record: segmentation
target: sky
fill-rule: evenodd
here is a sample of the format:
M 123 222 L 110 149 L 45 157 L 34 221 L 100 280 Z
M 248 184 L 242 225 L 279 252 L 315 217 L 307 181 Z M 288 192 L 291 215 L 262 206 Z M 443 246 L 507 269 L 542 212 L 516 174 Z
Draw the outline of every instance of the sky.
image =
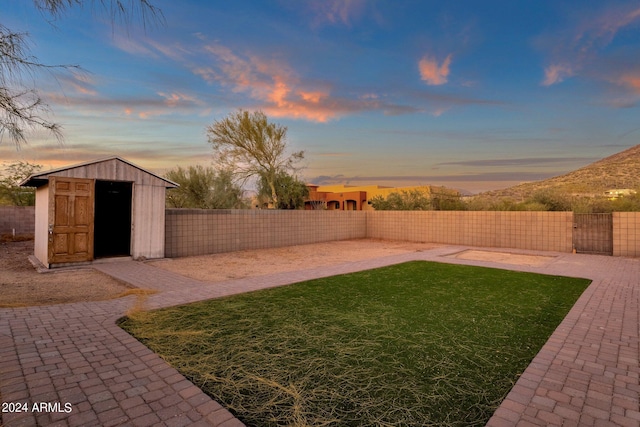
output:
M 456 1 L 274 0 L 230 2 L 198 0 L 151 0 L 162 12 L 164 19 L 142 23 L 136 12 L 129 23 L 111 21 L 98 2 L 76 7 L 56 18 L 39 11 L 30 0 L 3 0 L 0 10 L 0 24 L 29 35 L 30 54 L 47 65 L 81 65 L 81 70 L 53 68 L 27 76 L 50 107 L 49 119 L 63 126 L 63 143 L 37 129 L 28 135 L 29 143 L 18 149 L 5 135 L 0 144 L 0 162 L 29 161 L 51 168 L 116 155 L 160 174 L 175 166 L 211 165 L 212 153 L 205 128 L 238 109 L 263 111 L 274 122 L 287 127 L 287 141 L 292 151 L 305 150 L 305 161 L 299 177 L 315 184 L 443 185 L 475 193 L 564 174 L 640 143 L 640 4 L 636 1 Z

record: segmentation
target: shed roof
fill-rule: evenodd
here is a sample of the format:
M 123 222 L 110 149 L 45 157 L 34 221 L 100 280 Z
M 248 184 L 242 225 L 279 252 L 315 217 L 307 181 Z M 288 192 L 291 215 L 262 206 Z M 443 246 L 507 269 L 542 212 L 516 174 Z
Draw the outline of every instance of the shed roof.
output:
M 57 176 L 82 177 L 106 180 L 113 180 L 132 181 L 139 184 L 162 185 L 167 188 L 175 188 L 179 186 L 178 184 L 142 168 L 128 161 L 117 156 L 113 156 L 46 171 L 33 174 L 20 183 L 21 186 L 38 187 L 47 184 L 49 176 Z

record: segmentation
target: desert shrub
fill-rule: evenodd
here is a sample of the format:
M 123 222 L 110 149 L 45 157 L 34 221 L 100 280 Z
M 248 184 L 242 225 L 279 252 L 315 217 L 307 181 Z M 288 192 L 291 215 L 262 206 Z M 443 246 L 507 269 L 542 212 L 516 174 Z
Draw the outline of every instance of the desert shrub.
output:
M 381 196 L 375 196 L 370 201 L 375 210 L 432 210 L 432 206 L 430 194 L 425 191 L 417 189 L 411 190 L 402 190 L 398 192 L 392 192 L 385 198 Z

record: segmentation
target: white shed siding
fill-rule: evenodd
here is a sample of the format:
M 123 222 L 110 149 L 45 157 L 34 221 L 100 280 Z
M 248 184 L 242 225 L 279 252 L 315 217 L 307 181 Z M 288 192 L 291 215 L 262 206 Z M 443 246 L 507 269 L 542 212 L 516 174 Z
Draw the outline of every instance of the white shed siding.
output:
M 165 192 L 167 187 L 175 187 L 175 184 L 122 159 L 115 157 L 34 174 L 21 185 L 32 185 L 38 187 L 36 194 L 36 208 L 35 253 L 36 257 L 46 264 L 48 255 L 48 213 L 49 194 L 47 180 L 53 176 L 77 178 L 87 178 L 96 180 L 129 182 L 133 183 L 132 190 L 131 243 L 130 250 L 133 258 L 159 258 L 164 257 L 165 244 L 164 240 L 165 232 Z
M 167 186 L 165 181 L 145 171 L 120 160 L 114 158 L 102 162 L 89 164 L 58 171 L 51 175 L 80 178 L 90 178 L 100 180 L 134 182 L 142 185 Z
M 34 253 L 35 257 L 48 267 L 48 198 L 49 188 L 48 184 L 37 188 L 36 193 L 35 216 L 34 241 Z
M 133 195 L 132 236 L 132 257 L 138 258 L 143 256 L 147 258 L 160 258 L 164 257 L 165 213 L 165 187 L 138 185 L 134 185 Z

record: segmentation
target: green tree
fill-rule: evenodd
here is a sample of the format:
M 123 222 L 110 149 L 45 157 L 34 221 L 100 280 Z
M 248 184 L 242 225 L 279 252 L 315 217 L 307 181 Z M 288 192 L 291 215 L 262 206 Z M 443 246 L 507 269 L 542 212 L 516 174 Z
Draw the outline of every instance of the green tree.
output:
M 389 193 L 386 198 L 380 196 L 376 196 L 370 200 L 372 205 L 375 210 L 431 210 L 432 208 L 430 193 L 417 189 L 411 190 L 404 190 Z
M 35 188 L 23 187 L 19 185 L 22 181 L 41 169 L 43 166 L 22 161 L 18 161 L 10 164 L 5 164 L 4 170 L 0 176 L 0 205 L 27 206 L 31 206 L 35 205 Z
M 434 210 L 467 210 L 467 205 L 461 200 L 461 196 L 458 191 L 449 189 L 445 187 L 432 187 L 430 195 L 431 207 Z
M 28 47 L 28 34 L 10 29 L 0 23 L 0 139 L 6 132 L 17 147 L 27 142 L 26 131 L 33 129 L 44 129 L 60 139 L 62 135 L 60 125 L 47 119 L 49 108 L 43 101 L 35 85 L 35 73 L 40 70 L 79 69 L 78 65 L 58 65 L 44 64 L 30 54 Z M 33 0 L 34 5 L 46 16 L 57 18 L 70 8 L 83 6 L 88 3 L 101 5 L 114 23 L 120 19 L 127 23 L 133 18 L 139 16 L 144 24 L 163 18 L 160 10 L 152 5 L 149 0 Z
M 298 170 L 297 164 L 304 158 L 304 151 L 289 153 L 286 138 L 287 128 L 270 122 L 265 114 L 260 111 L 251 112 L 239 110 L 218 121 L 207 127 L 208 142 L 213 146 L 214 160 L 222 169 L 233 171 L 234 175 L 245 182 L 252 177 L 260 180 L 264 179 L 270 191 L 271 203 L 275 206 L 279 205 L 278 193 L 276 189 L 276 181 L 278 176 L 283 173 L 291 174 Z
M 546 207 L 546 211 L 572 211 L 572 203 L 573 201 L 571 196 L 563 192 L 551 189 L 541 189 L 532 195 L 526 202 L 535 202 Z
M 273 206 L 277 209 L 300 209 L 304 207 L 304 203 L 309 194 L 309 190 L 305 183 L 290 175 L 284 172 L 280 172 L 276 177 L 275 182 L 275 187 L 278 203 Z M 272 198 L 272 192 L 270 184 L 264 176 L 261 176 L 258 185 L 258 199 L 261 203 L 268 203 Z
M 199 166 L 191 166 L 187 169 L 180 167 L 171 170 L 165 174 L 166 178 L 180 185 L 180 187 L 168 190 L 166 197 L 166 206 L 174 208 L 226 209 L 240 209 L 249 207 L 243 197 L 244 193 L 241 187 L 233 182 L 231 173 L 227 171 L 218 172 L 211 167 Z

